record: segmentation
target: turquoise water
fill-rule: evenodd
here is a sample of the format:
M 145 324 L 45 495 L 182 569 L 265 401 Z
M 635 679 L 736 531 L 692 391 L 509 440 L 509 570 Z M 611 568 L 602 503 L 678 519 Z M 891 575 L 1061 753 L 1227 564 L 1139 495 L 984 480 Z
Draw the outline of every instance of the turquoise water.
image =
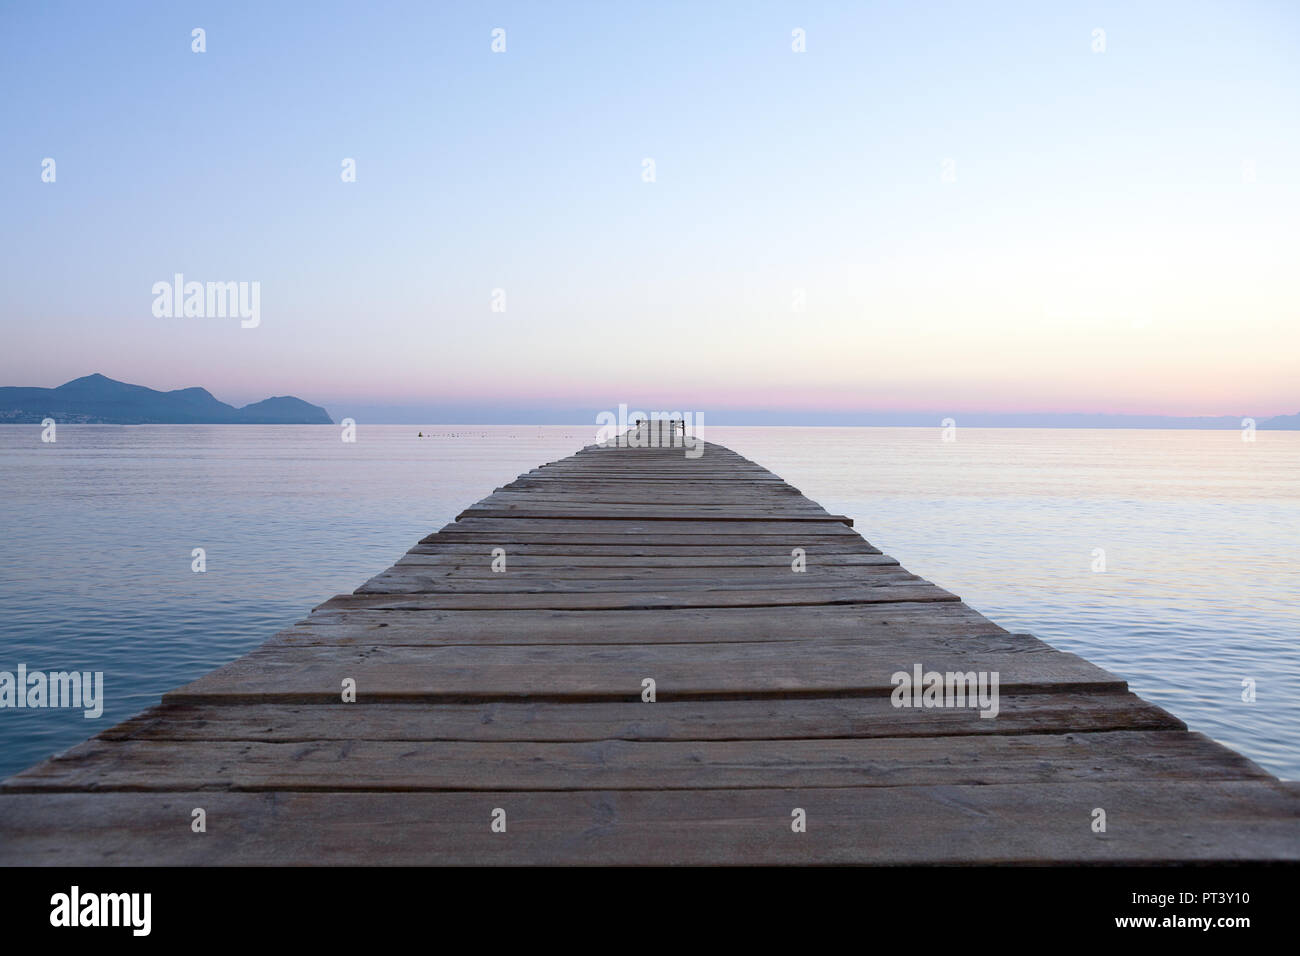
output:
M 830 510 L 851 515 L 866 538 L 1006 627 L 1033 633 L 1127 678 L 1134 690 L 1285 778 L 1300 779 L 1300 576 L 1300 433 L 1262 432 L 1249 444 L 1234 431 L 962 429 L 946 444 L 937 429 L 707 427 L 704 434 L 773 469 Z M 361 425 L 356 443 L 344 444 L 335 426 L 59 426 L 55 444 L 43 444 L 38 426 L 0 426 L 0 670 L 103 670 L 107 694 L 102 718 L 88 721 L 76 710 L 0 710 L 0 777 L 9 775 L 155 703 L 162 693 L 242 654 L 335 593 L 349 592 L 465 507 L 523 471 L 594 441 L 596 427 L 426 427 Z M 192 549 L 206 549 L 207 572 L 192 572 Z M 1243 677 L 1256 681 L 1256 702 L 1241 701 Z M 1097 547 L 1105 550 L 1105 572 L 1092 571 Z

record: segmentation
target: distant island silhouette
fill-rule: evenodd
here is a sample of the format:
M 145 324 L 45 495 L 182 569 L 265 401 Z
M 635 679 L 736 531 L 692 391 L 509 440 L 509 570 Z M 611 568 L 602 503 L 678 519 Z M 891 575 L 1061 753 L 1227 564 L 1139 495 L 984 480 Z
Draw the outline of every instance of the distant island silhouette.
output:
M 274 397 L 238 408 L 220 401 L 202 387 L 162 391 L 117 381 L 96 372 L 53 388 L 29 387 L 0 387 L 0 424 L 37 424 L 47 417 L 66 424 L 334 424 L 326 409 L 291 396 Z M 1300 430 L 1300 413 L 1252 418 L 1240 415 L 1191 416 L 1121 413 L 986 412 L 930 410 L 852 411 L 812 411 L 768 408 L 748 410 L 724 410 L 716 415 L 715 425 L 874 427 L 933 427 L 950 420 L 966 428 L 1240 429 L 1250 424 L 1262 430 Z M 459 404 L 452 406 L 350 406 L 350 414 L 376 424 L 446 424 L 567 425 L 592 420 L 592 409 L 541 405 L 525 409 Z
M 163 392 L 143 386 L 124 383 L 97 373 L 75 379 L 55 388 L 25 387 L 0 387 L 0 424 L 33 424 L 49 417 L 62 424 L 333 424 L 333 420 L 325 409 L 291 396 L 274 397 L 238 408 L 220 401 L 204 388 L 194 387 Z

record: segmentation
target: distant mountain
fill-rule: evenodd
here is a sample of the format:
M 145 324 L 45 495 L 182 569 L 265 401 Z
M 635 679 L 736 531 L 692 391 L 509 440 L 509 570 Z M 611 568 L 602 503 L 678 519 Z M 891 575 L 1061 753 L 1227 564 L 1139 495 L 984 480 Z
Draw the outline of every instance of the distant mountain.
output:
M 293 397 L 275 397 L 239 408 L 219 401 L 204 388 L 194 387 L 165 392 L 117 381 L 97 373 L 73 380 L 54 388 L 0 387 L 0 423 L 37 423 L 48 417 L 60 423 L 111 424 L 333 424 L 327 410 Z
M 1258 424 L 1257 427 L 1263 429 L 1279 429 L 1300 430 L 1300 413 L 1288 415 L 1281 415 L 1270 418 Z

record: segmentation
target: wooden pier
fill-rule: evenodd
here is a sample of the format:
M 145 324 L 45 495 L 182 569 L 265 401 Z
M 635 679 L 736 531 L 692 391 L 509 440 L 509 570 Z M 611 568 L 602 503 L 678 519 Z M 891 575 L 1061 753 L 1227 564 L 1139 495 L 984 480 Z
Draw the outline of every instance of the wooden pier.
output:
M 935 584 L 919 579 L 776 475 L 724 447 L 709 443 L 697 459 L 676 448 L 592 447 L 527 473 L 471 507 L 352 594 L 335 597 L 255 651 L 164 697 L 160 705 L 0 784 L 0 862 L 8 864 L 664 864 L 1157 863 L 1300 859 L 1300 791 L 1131 693 L 1121 678 L 1025 634 L 1008 633 Z M 893 674 L 923 671 L 999 674 L 998 713 L 984 718 L 976 707 L 897 707 Z

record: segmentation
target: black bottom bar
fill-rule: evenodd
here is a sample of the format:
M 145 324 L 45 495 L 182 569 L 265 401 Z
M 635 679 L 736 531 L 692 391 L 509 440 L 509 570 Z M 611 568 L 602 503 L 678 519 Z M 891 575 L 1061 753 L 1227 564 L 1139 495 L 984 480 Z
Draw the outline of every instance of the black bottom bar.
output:
M 372 947 L 381 939 L 426 940 L 432 948 L 495 943 L 519 933 L 538 945 L 695 949 L 711 935 L 735 942 L 755 936 L 768 945 L 793 939 L 808 947 L 843 937 L 862 943 L 951 946 L 956 940 L 997 946 L 999 940 L 1044 944 L 1095 938 L 1186 941 L 1196 937 L 1228 945 L 1294 924 L 1296 866 L 1248 867 L 1067 868 L 765 869 L 499 869 L 13 869 L 0 871 L 0 919 L 7 944 L 32 937 L 51 942 L 76 935 L 78 945 L 95 940 L 213 943 L 314 942 Z M 148 894 L 148 937 L 136 937 L 131 922 L 144 926 L 144 897 L 109 900 L 105 922 L 122 905 L 119 927 L 53 926 L 50 918 L 68 920 L 75 885 L 82 916 L 98 916 L 103 894 Z

